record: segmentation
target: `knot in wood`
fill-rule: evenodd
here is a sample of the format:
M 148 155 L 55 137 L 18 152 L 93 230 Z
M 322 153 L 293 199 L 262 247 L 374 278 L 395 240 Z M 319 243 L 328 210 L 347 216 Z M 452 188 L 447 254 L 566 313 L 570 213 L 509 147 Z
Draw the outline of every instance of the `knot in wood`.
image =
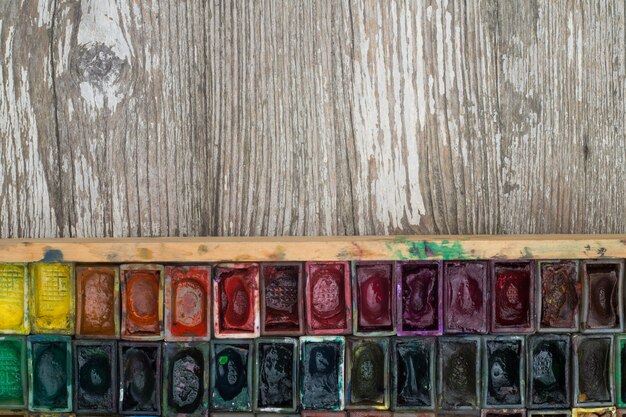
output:
M 102 43 L 91 43 L 80 47 L 75 64 L 75 69 L 82 80 L 101 87 L 114 84 L 118 81 L 124 68 L 127 63 L 125 59 L 119 58 L 111 48 Z

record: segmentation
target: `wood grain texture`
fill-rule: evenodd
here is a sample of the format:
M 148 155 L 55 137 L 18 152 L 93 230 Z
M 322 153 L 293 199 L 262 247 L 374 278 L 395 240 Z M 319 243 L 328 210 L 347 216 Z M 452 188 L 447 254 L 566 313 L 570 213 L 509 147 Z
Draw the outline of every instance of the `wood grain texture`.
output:
M 16 0 L 0 2 L 0 238 L 145 236 L 352 235 L 430 233 L 624 233 L 626 188 L 626 1 L 601 1 L 386 1 L 232 1 Z

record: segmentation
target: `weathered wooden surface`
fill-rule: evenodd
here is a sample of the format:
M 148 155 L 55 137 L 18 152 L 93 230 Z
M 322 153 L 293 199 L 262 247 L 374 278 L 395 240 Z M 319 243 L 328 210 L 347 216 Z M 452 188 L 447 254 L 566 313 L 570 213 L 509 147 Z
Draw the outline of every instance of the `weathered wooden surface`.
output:
M 298 235 L 416 233 L 626 233 L 626 41 L 624 1 L 338 1 L 140 1 L 0 0 L 0 237 L 66 237 L 212 235 Z

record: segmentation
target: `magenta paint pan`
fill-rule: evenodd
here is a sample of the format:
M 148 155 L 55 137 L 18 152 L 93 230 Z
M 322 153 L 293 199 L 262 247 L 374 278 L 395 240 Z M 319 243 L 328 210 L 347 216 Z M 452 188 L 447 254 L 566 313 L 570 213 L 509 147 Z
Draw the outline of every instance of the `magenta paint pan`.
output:
M 302 263 L 263 263 L 261 267 L 260 285 L 261 293 L 261 335 L 299 336 L 304 334 L 304 301 L 303 294 L 304 284 Z
M 353 333 L 358 336 L 388 336 L 396 334 L 395 318 L 396 314 L 395 275 L 395 266 L 393 262 L 352 262 Z
M 215 266 L 213 289 L 214 303 L 214 336 L 219 339 L 254 338 L 260 335 L 259 269 L 258 264 L 252 263 L 226 263 Z
M 489 269 L 488 262 L 480 261 L 467 261 L 457 262 L 444 262 L 444 282 L 443 286 L 444 306 L 444 329 L 446 333 L 487 333 L 489 329 L 489 290 L 488 273 Z
M 352 330 L 352 313 L 350 269 L 350 262 L 307 262 L 305 266 L 306 272 L 306 302 L 307 334 L 314 335 L 337 335 L 350 334 Z
M 397 332 L 398 336 L 419 335 L 441 335 L 443 329 L 442 276 L 443 266 L 441 261 L 411 261 L 407 262 L 397 262 L 396 267 L 397 293 Z
M 493 261 L 490 263 L 491 275 L 491 328 L 493 333 L 533 333 L 535 325 L 534 310 L 535 301 L 534 297 L 535 275 L 535 261 Z

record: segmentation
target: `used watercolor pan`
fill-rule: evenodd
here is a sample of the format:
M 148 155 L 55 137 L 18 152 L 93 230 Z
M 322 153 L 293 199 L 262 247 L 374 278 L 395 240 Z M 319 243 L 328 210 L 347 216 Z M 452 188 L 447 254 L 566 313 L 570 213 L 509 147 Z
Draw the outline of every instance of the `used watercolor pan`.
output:
M 481 416 L 488 417 L 612 417 L 626 413 L 626 353 L 624 272 L 626 253 L 626 236 L 458 237 L 452 239 L 413 237 L 282 239 L 185 239 L 0 241 L 0 415 L 63 416 L 238 416 L 385 417 Z

